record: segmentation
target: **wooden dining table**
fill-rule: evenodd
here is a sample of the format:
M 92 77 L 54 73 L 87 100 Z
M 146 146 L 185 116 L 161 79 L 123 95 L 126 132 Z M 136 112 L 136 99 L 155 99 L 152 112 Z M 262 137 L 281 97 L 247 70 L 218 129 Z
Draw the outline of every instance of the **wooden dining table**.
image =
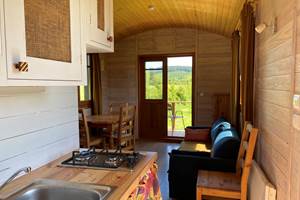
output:
M 96 128 L 100 128 L 105 129 L 106 135 L 107 133 L 110 137 L 109 138 L 109 147 L 111 150 L 114 146 L 113 134 L 115 129 L 118 127 L 119 119 L 119 115 L 117 114 L 102 114 L 100 115 L 93 115 L 87 116 L 87 122 L 89 127 Z

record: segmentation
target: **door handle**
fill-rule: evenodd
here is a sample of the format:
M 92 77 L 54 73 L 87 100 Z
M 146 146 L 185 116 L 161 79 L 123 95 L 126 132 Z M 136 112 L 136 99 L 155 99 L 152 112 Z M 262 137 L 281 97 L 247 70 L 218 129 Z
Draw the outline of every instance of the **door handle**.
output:
M 113 37 L 112 36 L 108 36 L 107 39 L 109 42 L 113 42 Z
M 21 72 L 28 72 L 28 68 L 29 66 L 27 62 L 17 62 L 19 63 L 15 64 L 16 69 L 17 69 Z

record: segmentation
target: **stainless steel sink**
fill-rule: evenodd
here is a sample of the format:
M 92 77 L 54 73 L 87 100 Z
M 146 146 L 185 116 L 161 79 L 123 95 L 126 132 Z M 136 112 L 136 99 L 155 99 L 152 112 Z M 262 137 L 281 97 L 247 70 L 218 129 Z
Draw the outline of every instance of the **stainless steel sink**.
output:
M 103 200 L 107 198 L 112 191 L 112 188 L 108 186 L 95 185 L 74 183 L 62 181 L 45 179 L 41 179 L 34 182 L 23 189 L 10 196 L 7 200 Z

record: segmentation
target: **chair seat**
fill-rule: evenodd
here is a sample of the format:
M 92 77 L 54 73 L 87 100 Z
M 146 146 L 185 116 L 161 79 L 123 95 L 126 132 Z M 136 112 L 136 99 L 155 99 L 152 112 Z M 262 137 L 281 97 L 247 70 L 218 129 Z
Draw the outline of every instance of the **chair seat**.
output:
M 236 175 L 235 173 L 219 172 L 215 171 L 211 171 L 199 170 L 198 173 L 197 187 L 212 189 L 225 190 L 227 190 L 239 192 L 241 191 L 241 177 Z
M 107 137 L 118 138 L 118 134 L 117 133 L 113 133 L 112 135 L 109 133 L 105 133 L 104 136 Z M 131 138 L 134 136 L 131 134 L 121 134 L 121 138 Z
M 133 138 L 133 135 L 131 134 L 121 134 L 121 138 Z M 118 138 L 118 134 L 113 134 L 112 138 L 113 137 L 114 138 Z

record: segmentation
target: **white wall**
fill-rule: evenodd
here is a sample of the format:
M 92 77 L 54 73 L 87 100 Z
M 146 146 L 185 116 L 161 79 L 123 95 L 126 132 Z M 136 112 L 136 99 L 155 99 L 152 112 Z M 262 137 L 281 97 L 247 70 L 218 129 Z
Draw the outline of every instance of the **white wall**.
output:
M 39 87 L 33 88 L 23 87 L 0 87 L 0 183 L 13 173 L 18 169 L 27 166 L 34 168 L 41 166 L 79 147 L 78 113 L 77 96 L 77 87 Z

